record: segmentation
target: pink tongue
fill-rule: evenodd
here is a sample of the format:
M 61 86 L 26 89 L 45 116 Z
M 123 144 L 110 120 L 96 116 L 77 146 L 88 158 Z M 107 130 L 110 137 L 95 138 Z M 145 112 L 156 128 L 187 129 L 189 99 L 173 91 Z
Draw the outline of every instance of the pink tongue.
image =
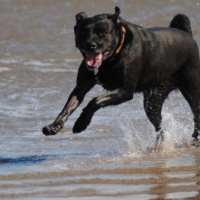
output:
M 103 58 L 102 53 L 98 53 L 88 52 L 86 54 L 86 59 L 87 65 L 92 67 L 96 67 L 101 63 L 102 59 Z

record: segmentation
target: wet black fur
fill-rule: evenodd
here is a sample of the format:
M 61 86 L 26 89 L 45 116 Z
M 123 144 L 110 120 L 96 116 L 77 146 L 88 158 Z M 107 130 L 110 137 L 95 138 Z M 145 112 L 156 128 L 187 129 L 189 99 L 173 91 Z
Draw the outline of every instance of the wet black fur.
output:
M 130 100 L 133 98 L 134 93 L 142 92 L 144 96 L 144 108 L 147 116 L 154 126 L 157 132 L 163 130 L 161 125 L 162 119 L 161 114 L 162 106 L 169 93 L 177 88 L 181 92 L 189 104 L 194 115 L 194 130 L 193 137 L 197 139 L 200 129 L 200 71 L 199 50 L 197 44 L 193 38 L 189 19 L 186 15 L 180 14 L 174 17 L 169 27 L 163 27 L 145 28 L 128 22 L 119 17 L 120 9 L 116 7 L 115 13 L 98 15 L 89 19 L 85 13 L 80 13 L 76 15 L 77 24 L 74 28 L 76 41 L 76 46 L 81 52 L 84 57 L 86 51 L 103 52 L 109 50 L 109 53 L 99 68 L 98 74 L 94 76 L 94 71 L 88 70 L 84 59 L 79 67 L 76 86 L 70 95 L 66 104 L 62 111 L 53 123 L 43 128 L 44 135 L 54 135 L 63 127 L 66 120 L 81 103 L 86 93 L 97 83 L 102 85 L 106 90 L 105 94 L 91 100 L 88 105 L 84 108 L 80 116 L 75 123 L 73 130 L 74 133 L 78 133 L 86 129 L 96 111 L 103 107 L 120 104 Z M 123 36 L 122 27 L 126 30 L 124 43 L 118 55 L 115 52 L 120 45 Z

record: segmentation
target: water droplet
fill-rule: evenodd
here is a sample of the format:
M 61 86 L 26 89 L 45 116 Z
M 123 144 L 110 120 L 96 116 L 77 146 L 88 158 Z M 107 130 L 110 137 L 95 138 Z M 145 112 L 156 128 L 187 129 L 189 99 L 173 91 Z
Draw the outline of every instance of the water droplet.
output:
M 38 108 L 38 106 L 34 106 L 34 110 L 35 112 Z

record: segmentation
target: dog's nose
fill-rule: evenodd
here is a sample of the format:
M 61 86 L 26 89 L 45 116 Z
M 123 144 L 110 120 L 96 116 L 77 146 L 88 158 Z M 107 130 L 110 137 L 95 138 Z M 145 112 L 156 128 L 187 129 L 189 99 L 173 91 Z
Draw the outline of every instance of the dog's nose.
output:
M 95 43 L 91 43 L 91 48 L 94 49 L 95 49 L 97 45 Z
M 85 46 L 88 50 L 92 50 L 96 49 L 97 45 L 97 44 L 93 42 L 91 43 L 89 43 L 89 42 L 85 44 Z

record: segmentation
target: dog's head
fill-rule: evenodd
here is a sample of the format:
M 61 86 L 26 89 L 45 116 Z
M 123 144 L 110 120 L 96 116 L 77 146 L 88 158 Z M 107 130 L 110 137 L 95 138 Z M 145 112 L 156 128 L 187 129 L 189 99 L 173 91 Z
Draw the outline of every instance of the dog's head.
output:
M 100 67 L 102 63 L 108 60 L 112 57 L 118 45 L 120 39 L 121 29 L 121 24 L 118 18 L 120 13 L 120 9 L 116 6 L 114 14 L 102 14 L 89 18 L 88 19 L 86 13 L 82 12 L 76 15 L 76 26 L 74 27 L 76 47 L 80 50 L 85 60 L 87 66 L 89 70 L 94 70 Z

